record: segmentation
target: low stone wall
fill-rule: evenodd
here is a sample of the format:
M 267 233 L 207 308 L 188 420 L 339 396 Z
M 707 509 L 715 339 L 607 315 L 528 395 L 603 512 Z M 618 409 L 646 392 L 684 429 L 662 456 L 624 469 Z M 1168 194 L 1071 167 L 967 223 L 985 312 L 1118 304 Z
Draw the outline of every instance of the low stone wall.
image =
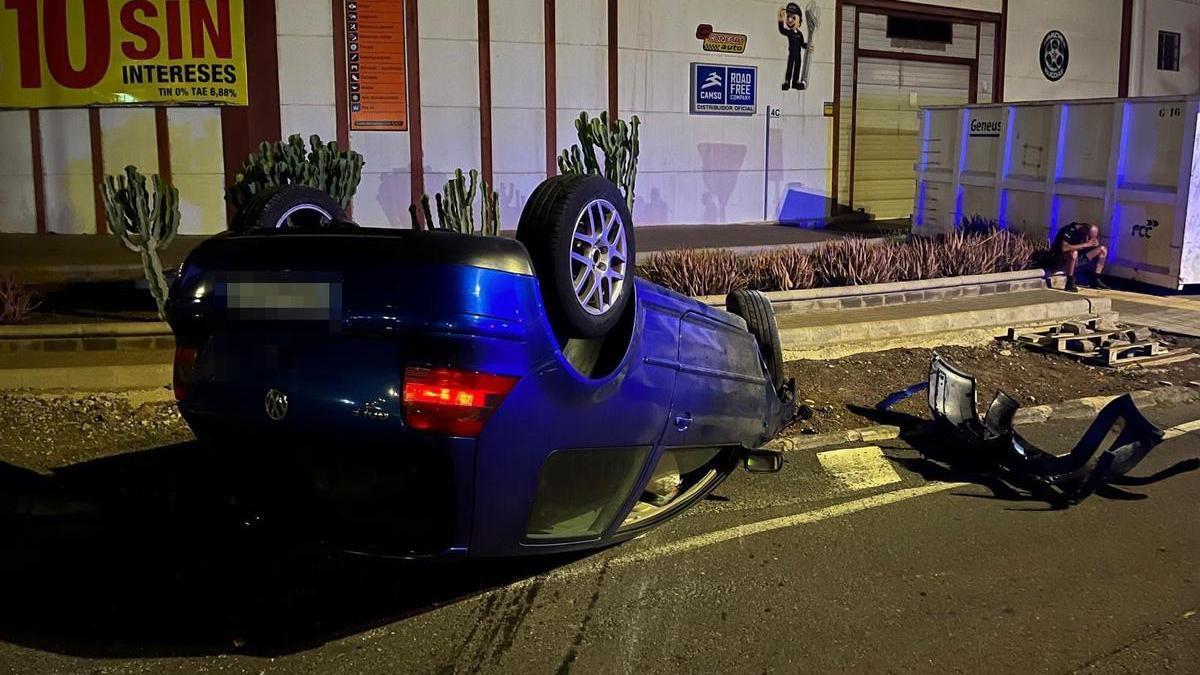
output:
M 1053 275 L 1044 270 L 1038 269 L 994 274 L 939 278 L 926 280 L 869 285 L 821 288 L 790 291 L 767 292 L 777 313 L 854 309 L 911 303 L 932 302 L 957 298 L 1046 289 L 1052 287 Z M 698 299 L 710 305 L 724 307 L 724 296 L 706 296 Z

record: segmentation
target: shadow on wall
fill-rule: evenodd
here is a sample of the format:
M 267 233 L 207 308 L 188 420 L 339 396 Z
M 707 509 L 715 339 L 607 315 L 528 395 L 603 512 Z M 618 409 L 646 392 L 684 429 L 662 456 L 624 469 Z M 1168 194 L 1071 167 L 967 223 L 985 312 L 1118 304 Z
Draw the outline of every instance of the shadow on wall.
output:
M 503 182 L 496 187 L 500 201 L 500 223 L 501 229 L 515 230 L 529 195 L 524 191 L 523 187 L 513 182 Z
M 419 208 L 419 195 L 410 197 L 411 187 L 411 176 L 408 167 L 400 167 L 388 172 L 381 173 L 379 187 L 375 197 L 386 219 L 386 226 L 396 228 L 411 228 L 410 204 L 417 203 Z M 521 213 L 529 196 L 524 186 L 513 182 L 504 182 L 493 186 L 500 196 L 501 212 L 501 228 L 511 230 L 515 229 L 519 221 Z M 437 186 L 428 188 L 436 191 L 442 189 L 442 179 L 432 181 Z M 427 177 L 435 176 L 428 164 L 424 169 Z M 370 223 L 367 225 L 385 225 L 377 223 Z M 431 210 L 436 210 L 435 206 L 431 203 Z M 430 196 L 432 203 L 433 195 L 431 191 Z
M 722 223 L 726 221 L 726 208 L 744 165 L 747 153 L 747 146 L 738 144 L 718 143 L 700 143 L 697 147 L 701 161 L 702 178 L 705 191 L 701 198 L 704 209 L 704 223 Z
M 638 195 L 635 204 L 635 225 L 648 225 L 667 224 L 671 223 L 671 211 L 659 188 L 655 187 L 651 189 L 648 197 Z
M 375 197 L 387 221 L 386 225 L 395 228 L 411 227 L 411 221 L 409 213 L 411 185 L 410 166 L 380 174 L 379 188 Z

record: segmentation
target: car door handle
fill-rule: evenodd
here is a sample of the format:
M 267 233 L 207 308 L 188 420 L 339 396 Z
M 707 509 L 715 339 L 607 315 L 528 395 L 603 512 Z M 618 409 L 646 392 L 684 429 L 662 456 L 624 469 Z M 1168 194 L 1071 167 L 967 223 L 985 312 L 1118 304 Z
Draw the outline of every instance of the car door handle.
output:
M 686 431 L 690 426 L 693 420 L 693 417 L 691 413 L 685 413 L 675 417 L 674 422 L 676 430 L 680 432 Z

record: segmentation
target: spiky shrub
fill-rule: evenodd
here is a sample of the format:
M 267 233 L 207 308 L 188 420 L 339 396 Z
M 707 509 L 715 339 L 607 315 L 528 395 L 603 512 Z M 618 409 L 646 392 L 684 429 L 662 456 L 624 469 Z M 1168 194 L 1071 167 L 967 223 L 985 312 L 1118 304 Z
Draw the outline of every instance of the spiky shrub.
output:
M 126 167 L 123 175 L 108 175 L 100 185 L 109 231 L 129 250 L 140 255 L 145 278 L 156 304 L 160 318 L 165 318 L 165 304 L 169 291 L 158 252 L 166 249 L 177 234 L 180 222 L 179 191 L 156 175 L 151 176 L 154 190 L 152 194 L 146 189 L 146 179 L 133 165 Z
M 478 194 L 481 198 L 479 234 L 486 236 L 499 236 L 500 226 L 499 196 L 477 170 L 472 169 L 466 174 L 460 169 L 456 169 L 452 178 L 445 183 L 442 191 L 435 194 L 437 213 L 437 229 L 450 230 L 465 234 L 475 234 L 475 199 Z M 433 223 L 429 195 L 422 195 L 420 213 L 416 204 L 410 206 L 409 211 L 413 229 L 417 230 L 433 228 Z
M 811 251 L 810 258 L 817 286 L 845 286 L 878 283 L 887 283 L 895 280 L 897 273 L 890 255 L 890 247 L 859 238 L 849 238 L 821 243 Z
M 943 277 L 941 258 L 936 240 L 931 238 L 914 236 L 903 242 L 891 244 L 891 252 L 894 262 L 897 281 L 910 281 Z
M 744 259 L 729 251 L 708 249 L 669 251 L 657 254 L 639 268 L 638 273 L 645 278 L 678 292 L 691 296 L 720 295 L 750 287 Z
M 770 291 L 784 291 L 811 288 L 816 280 L 809 253 L 798 247 L 787 247 L 773 250 L 756 255 L 741 257 L 740 262 L 745 270 L 749 287 L 757 290 Z
M 40 304 L 34 293 L 21 283 L 11 274 L 0 275 L 0 324 L 15 324 L 24 322 Z
M 597 118 L 590 118 L 586 112 L 581 112 L 575 123 L 579 142 L 562 151 L 558 158 L 559 174 L 568 175 L 595 174 L 603 175 L 620 188 L 631 211 L 634 203 L 638 160 L 640 151 L 639 134 L 640 119 L 635 114 L 628 124 L 619 118 L 610 122 L 607 112 L 601 112 Z M 596 152 L 598 147 L 603 154 L 604 163 L 602 171 Z
M 309 186 L 324 191 L 344 209 L 348 208 L 360 182 L 365 161 L 360 154 L 352 150 L 341 150 L 335 141 L 324 143 L 317 134 L 310 136 L 307 149 L 300 134 L 292 134 L 287 140 L 274 143 L 262 142 L 257 151 L 249 155 L 234 183 L 226 192 L 226 199 L 236 210 L 241 210 L 261 191 L 271 186 L 297 184 Z
M 1041 253 L 1047 246 L 1021 235 L 997 229 L 988 236 L 958 232 L 931 238 L 915 236 L 906 239 L 879 242 L 852 238 L 825 242 L 810 250 L 793 247 L 740 256 L 724 251 L 669 251 L 654 255 L 639 268 L 639 274 L 650 280 L 689 295 L 719 295 L 742 288 L 766 291 L 793 290 L 818 287 L 874 284 L 1021 270 L 1038 266 Z

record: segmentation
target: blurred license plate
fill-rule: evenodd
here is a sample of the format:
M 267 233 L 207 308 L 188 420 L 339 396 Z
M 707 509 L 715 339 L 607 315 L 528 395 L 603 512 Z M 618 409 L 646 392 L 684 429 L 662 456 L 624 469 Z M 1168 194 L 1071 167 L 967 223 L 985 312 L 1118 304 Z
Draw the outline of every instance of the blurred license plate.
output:
M 303 281 L 256 280 L 252 281 L 229 281 L 226 286 L 226 308 L 232 318 L 270 320 L 329 320 L 340 319 L 341 309 L 341 283 L 326 281 Z

